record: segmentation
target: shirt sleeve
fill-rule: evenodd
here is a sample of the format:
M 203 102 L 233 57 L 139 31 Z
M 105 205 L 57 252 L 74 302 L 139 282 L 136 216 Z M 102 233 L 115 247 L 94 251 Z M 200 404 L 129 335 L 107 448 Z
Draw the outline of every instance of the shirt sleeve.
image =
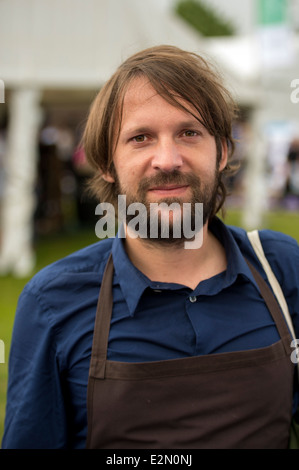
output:
M 4 435 L 2 445 L 2 449 L 46 449 L 63 448 L 67 447 L 67 434 L 65 414 L 59 359 L 56 349 L 54 332 L 50 325 L 47 307 L 39 296 L 35 294 L 26 286 L 19 299 L 16 313 L 9 359 L 9 373 L 5 425 Z

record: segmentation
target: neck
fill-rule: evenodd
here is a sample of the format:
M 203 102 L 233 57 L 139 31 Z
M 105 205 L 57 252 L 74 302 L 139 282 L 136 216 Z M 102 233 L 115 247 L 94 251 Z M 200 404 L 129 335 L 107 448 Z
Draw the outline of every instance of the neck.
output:
M 203 241 L 200 248 L 190 249 L 186 249 L 183 243 L 179 245 L 171 245 L 167 246 L 159 243 L 149 243 L 143 239 L 130 237 L 128 233 L 125 242 L 125 249 L 132 263 L 152 281 L 161 282 L 176 283 L 184 285 L 194 289 L 202 281 L 222 272 L 226 269 L 226 258 L 224 248 L 209 230 L 207 224 L 203 228 Z

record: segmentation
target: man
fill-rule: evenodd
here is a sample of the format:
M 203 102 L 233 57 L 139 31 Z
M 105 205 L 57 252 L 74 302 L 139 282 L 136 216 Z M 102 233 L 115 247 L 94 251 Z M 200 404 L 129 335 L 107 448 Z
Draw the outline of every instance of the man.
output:
M 225 199 L 224 174 L 230 172 L 233 147 L 231 128 L 235 113 L 234 104 L 215 72 L 201 57 L 170 46 L 159 46 L 140 52 L 123 63 L 97 96 L 88 119 L 83 141 L 88 160 L 95 170 L 91 186 L 101 202 L 117 204 L 118 195 L 126 196 L 127 217 L 118 237 L 101 241 L 47 267 L 27 284 L 19 301 L 11 346 L 6 422 L 3 447 L 8 448 L 224 448 L 287 448 L 290 424 L 298 402 L 298 392 L 293 390 L 294 365 L 290 359 L 291 337 L 276 301 L 263 280 L 266 276 L 243 230 L 225 226 L 216 216 Z M 299 324 L 299 254 L 297 243 L 288 236 L 265 230 L 260 233 L 265 252 L 283 290 L 298 334 Z M 173 212 L 162 206 L 155 213 L 158 229 L 155 237 L 138 237 L 138 227 L 134 227 L 130 205 L 138 203 L 146 208 L 147 228 L 151 229 L 152 205 L 164 203 L 168 206 L 176 202 Z M 190 231 L 175 237 L 186 221 L 185 208 L 191 206 Z M 203 236 L 201 246 L 186 247 L 185 242 L 193 243 L 201 230 Z M 199 204 L 203 204 L 202 227 L 197 224 Z M 169 225 L 169 237 L 162 236 L 166 221 Z

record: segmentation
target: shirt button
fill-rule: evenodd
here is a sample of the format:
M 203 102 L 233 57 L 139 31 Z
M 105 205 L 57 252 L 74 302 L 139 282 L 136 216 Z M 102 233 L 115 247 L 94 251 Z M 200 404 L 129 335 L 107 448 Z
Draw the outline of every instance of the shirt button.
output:
M 197 297 L 195 296 L 190 296 L 189 299 L 191 303 L 195 303 L 197 301 Z

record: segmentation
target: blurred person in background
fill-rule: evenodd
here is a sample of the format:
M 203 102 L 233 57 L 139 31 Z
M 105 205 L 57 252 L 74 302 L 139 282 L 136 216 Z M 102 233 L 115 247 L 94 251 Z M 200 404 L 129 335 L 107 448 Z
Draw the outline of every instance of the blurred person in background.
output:
M 169 46 L 158 46 L 140 52 L 125 61 L 100 91 L 92 106 L 83 138 L 84 152 L 94 172 L 91 187 L 99 201 L 117 205 L 118 195 L 126 195 L 127 204 L 140 202 L 148 209 L 151 203 L 178 204 L 176 212 L 164 214 L 171 228 L 169 238 L 162 238 L 162 215 L 157 238 L 140 238 L 129 228 L 130 216 L 125 221 L 126 237 L 108 238 L 73 254 L 42 270 L 26 286 L 19 300 L 14 326 L 9 364 L 9 379 L 3 448 L 163 448 L 167 449 L 224 448 L 288 448 L 291 422 L 298 405 L 298 386 L 294 380 L 296 367 L 290 358 L 292 337 L 260 263 L 244 230 L 226 225 L 217 216 L 225 201 L 226 193 L 223 177 L 230 175 L 234 144 L 231 131 L 237 108 L 216 72 L 201 56 Z M 264 230 L 260 232 L 261 243 L 285 296 L 297 335 L 299 331 L 299 251 L 296 241 L 283 234 Z M 202 246 L 186 250 L 184 237 L 174 237 L 174 230 L 183 212 L 183 203 L 190 203 L 194 223 L 196 203 L 203 203 Z
M 77 215 L 79 222 L 81 226 L 89 226 L 94 225 L 95 219 L 95 206 L 97 202 L 95 197 L 91 197 L 86 191 L 89 179 L 90 179 L 93 173 L 92 169 L 88 162 L 83 148 L 79 145 L 73 153 L 72 158 L 72 163 L 73 171 L 75 176 L 76 184 L 76 203 Z
M 287 172 L 286 170 L 287 178 L 285 192 L 285 202 L 288 208 L 297 210 L 299 207 L 299 138 L 295 138 L 291 143 L 288 153 L 287 158 Z

